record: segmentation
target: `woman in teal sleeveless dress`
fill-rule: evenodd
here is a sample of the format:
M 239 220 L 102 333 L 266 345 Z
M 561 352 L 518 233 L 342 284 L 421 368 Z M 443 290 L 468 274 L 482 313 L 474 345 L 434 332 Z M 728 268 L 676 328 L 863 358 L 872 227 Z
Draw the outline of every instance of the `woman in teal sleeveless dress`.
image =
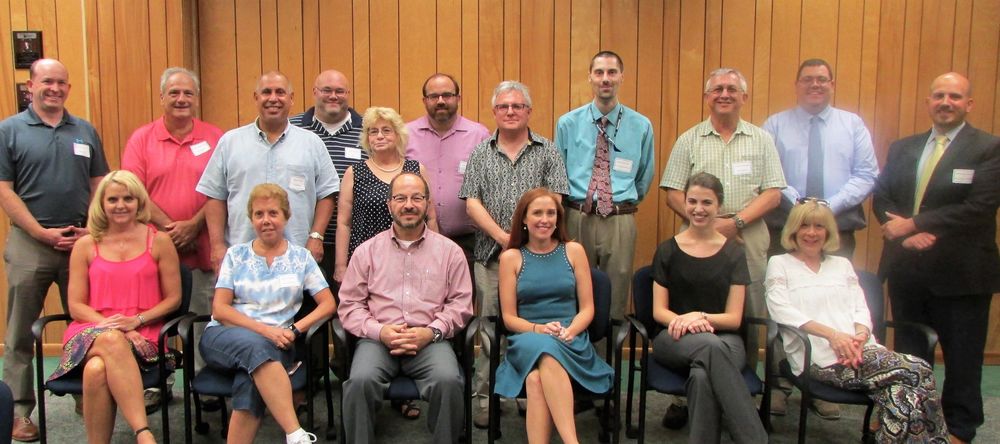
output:
M 510 333 L 505 360 L 498 366 L 495 393 L 508 398 L 518 397 L 523 388 L 528 396 L 527 424 L 528 442 L 549 442 L 553 424 L 565 444 L 578 443 L 574 421 L 572 381 L 592 392 L 603 393 L 610 389 L 614 371 L 608 364 L 599 358 L 589 340 L 586 329 L 595 315 L 590 270 L 582 245 L 567 241 L 563 209 L 556 195 L 544 188 L 535 188 L 524 194 L 515 209 L 512 226 L 521 228 L 512 230 L 510 244 L 500 257 L 499 282 L 500 304 L 505 326 Z

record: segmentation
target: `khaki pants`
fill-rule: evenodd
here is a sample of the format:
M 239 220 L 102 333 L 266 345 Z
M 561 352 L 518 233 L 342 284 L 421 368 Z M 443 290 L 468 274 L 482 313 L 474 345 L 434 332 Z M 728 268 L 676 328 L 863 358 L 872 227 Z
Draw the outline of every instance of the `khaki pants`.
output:
M 568 233 L 571 239 L 581 243 L 585 249 L 590 266 L 599 268 L 609 276 L 612 291 L 611 314 L 612 319 L 623 319 L 629 299 L 633 270 L 635 243 L 637 233 L 634 214 L 628 214 L 605 217 L 593 214 L 586 214 L 578 210 L 567 209 L 566 216 Z

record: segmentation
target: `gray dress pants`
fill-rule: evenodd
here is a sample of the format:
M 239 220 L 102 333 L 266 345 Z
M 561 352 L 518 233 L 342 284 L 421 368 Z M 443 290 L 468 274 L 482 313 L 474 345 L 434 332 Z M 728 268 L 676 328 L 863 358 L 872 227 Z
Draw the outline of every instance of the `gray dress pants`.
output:
M 735 443 L 768 443 L 768 436 L 760 420 L 754 403 L 740 373 L 745 361 L 744 343 L 738 335 L 731 333 L 709 333 L 687 334 L 675 341 L 664 328 L 654 339 L 653 358 L 662 365 L 675 369 L 691 368 L 686 384 L 689 413 L 690 435 L 691 442 L 720 443 L 723 428 L 728 431 Z
M 428 426 L 433 435 L 433 443 L 457 443 L 463 431 L 464 415 L 464 381 L 457 358 L 449 342 L 431 343 L 414 356 L 398 357 L 390 355 L 388 348 L 381 343 L 370 339 L 360 339 L 354 353 L 349 379 L 343 383 L 343 413 L 347 443 L 367 444 L 376 442 L 373 419 L 384 398 L 384 394 L 390 383 L 397 375 L 402 374 L 414 379 L 422 399 L 428 401 L 430 406 L 427 416 Z

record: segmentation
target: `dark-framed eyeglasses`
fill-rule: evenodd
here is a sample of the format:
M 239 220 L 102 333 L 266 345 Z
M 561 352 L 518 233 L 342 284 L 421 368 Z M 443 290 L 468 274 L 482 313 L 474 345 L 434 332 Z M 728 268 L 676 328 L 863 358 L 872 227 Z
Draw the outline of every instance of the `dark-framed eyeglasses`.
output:
M 426 201 L 427 197 L 421 194 L 417 194 L 412 196 L 408 196 L 400 194 L 397 194 L 390 197 L 391 201 L 397 204 L 405 204 L 409 200 L 416 204 L 420 204 Z
M 424 98 L 431 101 L 437 101 L 440 99 L 444 99 L 445 101 L 449 101 L 455 99 L 459 95 L 449 92 L 444 93 L 433 93 L 425 95 Z

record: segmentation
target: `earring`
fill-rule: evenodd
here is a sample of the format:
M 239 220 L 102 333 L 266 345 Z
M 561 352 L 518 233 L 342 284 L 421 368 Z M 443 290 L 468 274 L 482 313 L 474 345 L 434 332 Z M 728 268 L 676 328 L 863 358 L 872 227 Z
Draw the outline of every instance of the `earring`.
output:
M 525 232 L 527 229 L 527 228 L 526 224 L 522 226 L 524 228 L 522 228 Z

